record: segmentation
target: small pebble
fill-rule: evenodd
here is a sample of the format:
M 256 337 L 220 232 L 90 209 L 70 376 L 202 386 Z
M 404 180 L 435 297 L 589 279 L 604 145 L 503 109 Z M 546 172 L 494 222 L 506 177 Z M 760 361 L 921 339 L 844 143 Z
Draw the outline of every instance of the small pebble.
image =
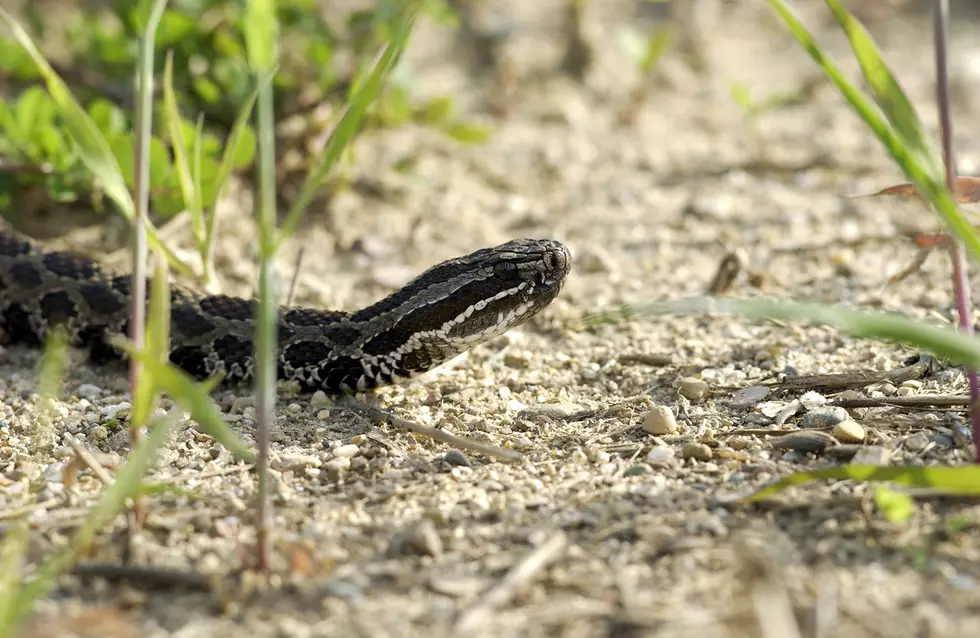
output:
M 864 428 L 858 423 L 849 419 L 836 424 L 833 429 L 832 434 L 834 437 L 843 443 L 860 443 L 864 441 L 866 434 Z
M 906 438 L 904 445 L 906 450 L 913 453 L 918 453 L 923 451 L 928 445 L 930 441 L 930 437 L 928 433 L 920 431 Z
M 675 454 L 673 448 L 660 446 L 652 448 L 645 458 L 645 462 L 651 466 L 656 467 L 663 467 L 669 465 L 674 458 Z
M 88 430 L 88 437 L 94 441 L 105 441 L 108 437 L 108 429 L 101 425 L 97 425 Z
M 878 446 L 864 446 L 854 454 L 851 460 L 851 464 L 860 465 L 870 465 L 883 466 L 888 464 L 890 453 L 886 448 Z
M 450 450 L 444 455 L 443 460 L 452 466 L 472 467 L 472 463 L 464 453 L 458 450 Z
M 732 407 L 749 407 L 765 399 L 770 394 L 770 388 L 763 386 L 751 386 L 742 389 L 734 393 L 731 403 Z
M 825 428 L 832 427 L 850 418 L 847 410 L 841 407 L 820 407 L 811 410 L 804 415 L 801 423 L 801 427 L 806 428 Z
M 347 444 L 336 447 L 333 451 L 334 458 L 343 457 L 351 458 L 357 455 L 360 449 L 358 445 L 352 444 Z
M 317 420 L 325 421 L 330 419 L 331 412 L 329 409 L 325 409 L 319 411 L 316 416 Z
M 775 438 L 770 441 L 773 446 L 778 449 L 785 449 L 806 452 L 819 453 L 828 447 L 836 444 L 836 440 L 829 435 L 818 431 L 803 431 L 799 432 L 794 432 Z
M 348 457 L 335 457 L 324 464 L 324 468 L 333 475 L 339 474 L 349 469 L 351 465 L 351 459 Z
M 80 398 L 92 400 L 100 397 L 102 393 L 102 389 L 99 387 L 92 384 L 81 384 L 74 390 L 74 395 Z
M 128 402 L 121 402 L 121 403 L 113 405 L 104 406 L 101 411 L 102 415 L 110 419 L 115 418 L 119 412 L 130 409 L 132 405 Z
M 644 463 L 638 463 L 627 468 L 623 473 L 623 477 L 628 477 L 641 475 L 653 472 L 653 468 L 651 465 Z
M 311 455 L 296 453 L 283 454 L 271 461 L 270 466 L 275 470 L 282 472 L 300 469 L 306 467 L 320 467 L 321 462 L 318 457 Z
M 706 461 L 711 459 L 712 455 L 712 450 L 708 445 L 696 442 L 687 442 L 682 447 L 682 457 L 686 459 L 692 459 L 700 461 Z
M 302 406 L 297 403 L 293 402 L 287 405 L 287 411 L 292 415 L 299 414 L 302 410 Z
M 310 405 L 315 408 L 321 408 L 330 407 L 333 403 L 329 396 L 321 390 L 317 390 L 312 394 L 310 401 Z
M 428 519 L 423 519 L 417 523 L 410 526 L 393 540 L 391 548 L 395 553 L 411 553 L 436 557 L 443 553 L 443 545 L 433 522 Z
M 678 429 L 678 425 L 671 409 L 667 406 L 656 406 L 645 415 L 642 426 L 643 430 L 650 434 L 657 435 L 666 435 L 675 433 Z
M 704 381 L 700 379 L 692 377 L 684 377 L 678 383 L 678 393 L 691 401 L 698 401 L 707 395 L 708 388 L 708 384 Z

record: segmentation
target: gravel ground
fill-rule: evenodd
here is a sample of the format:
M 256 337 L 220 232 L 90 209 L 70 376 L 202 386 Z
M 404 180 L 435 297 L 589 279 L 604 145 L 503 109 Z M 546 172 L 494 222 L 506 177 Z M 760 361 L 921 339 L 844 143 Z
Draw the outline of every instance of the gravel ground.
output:
M 961 464 L 969 459 L 960 412 L 883 407 L 834 410 L 822 404 L 839 396 L 881 398 L 966 392 L 959 372 L 924 363 L 900 374 L 845 388 L 766 386 L 796 376 L 870 370 L 893 373 L 915 360 L 917 352 L 846 337 L 830 329 L 700 314 L 589 328 L 584 314 L 618 304 L 703 294 L 727 254 L 743 264 L 728 293 L 836 301 L 946 320 L 953 315 L 945 256 L 937 254 L 901 285 L 886 282 L 916 255 L 901 229 L 935 227 L 929 213 L 895 202 L 841 197 L 871 192 L 902 180 L 884 153 L 767 12 L 747 2 L 702 25 L 697 59 L 674 48 L 655 79 L 642 81 L 615 44 L 620 27 L 636 20 L 620 2 L 591 3 L 586 37 L 595 63 L 582 83 L 555 72 L 565 51 L 558 3 L 493 3 L 519 27 L 504 49 L 507 79 L 474 73 L 435 27 L 420 28 L 410 57 L 422 92 L 457 94 L 463 112 L 486 113 L 496 133 L 484 147 L 462 147 L 424 129 L 367 133 L 357 144 L 355 187 L 312 211 L 302 235 L 283 254 L 281 273 L 288 278 L 299 247 L 307 249 L 295 297 L 299 303 L 346 309 L 362 307 L 440 259 L 519 236 L 550 236 L 566 242 L 574 254 L 573 272 L 560 298 L 532 324 L 473 351 L 419 380 L 376 393 L 377 404 L 403 418 L 522 452 L 521 462 L 502 462 L 360 419 L 321 395 L 301 396 L 282 386 L 274 448 L 275 566 L 270 578 L 248 572 L 254 476 L 190 422 L 182 426 L 151 474 L 171 487 L 148 497 L 145 528 L 128 541 L 132 563 L 214 576 L 207 592 L 200 581 L 159 586 L 89 575 L 66 578 L 56 594 L 41 603 L 26 636 L 210 636 L 813 636 L 976 636 L 980 627 L 980 509 L 969 500 L 920 497 L 909 520 L 896 525 L 883 518 L 867 485 L 820 483 L 799 487 L 750 508 L 732 500 L 794 471 L 851 462 Z M 12 345 L 0 364 L 0 522 L 28 507 L 33 553 L 63 545 L 102 487 L 89 470 L 78 472 L 61 437 L 68 431 L 111 466 L 126 455 L 126 377 L 119 368 L 90 366 L 78 352 L 51 428 L 38 428 L 32 395 L 38 352 Z M 930 126 L 934 123 L 928 17 L 912 13 L 874 22 L 872 29 Z M 961 170 L 977 172 L 980 154 L 970 146 L 980 50 L 975 21 L 954 24 L 952 65 Z M 217 259 L 224 289 L 242 295 L 252 289 L 252 236 L 245 195 L 227 207 Z M 231 425 L 251 443 L 254 412 L 247 387 L 216 393 Z M 759 100 L 780 93 L 805 93 L 799 102 L 750 118 L 730 96 L 737 81 Z M 126 544 L 122 517 L 96 540 L 87 562 L 118 564 Z M 812 21 L 823 42 L 853 71 L 844 41 L 825 19 Z M 622 120 L 631 92 L 645 81 L 650 95 L 627 125 Z

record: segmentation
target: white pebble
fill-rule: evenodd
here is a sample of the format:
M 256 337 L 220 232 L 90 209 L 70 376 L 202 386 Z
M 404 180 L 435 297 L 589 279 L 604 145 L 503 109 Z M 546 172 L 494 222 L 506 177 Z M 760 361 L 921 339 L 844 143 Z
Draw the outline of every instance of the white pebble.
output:
M 704 381 L 694 377 L 686 377 L 679 380 L 678 385 L 678 393 L 691 401 L 697 401 L 701 399 L 707 394 L 708 388 L 708 384 Z
M 643 430 L 650 434 L 657 435 L 662 435 L 673 434 L 679 429 L 672 410 L 667 406 L 656 406 L 645 415 L 642 426 Z
M 844 443 L 860 443 L 864 441 L 866 435 L 865 430 L 861 424 L 849 419 L 838 423 L 833 427 L 832 434 L 836 439 Z
M 346 444 L 338 447 L 333 450 L 334 457 L 345 457 L 350 458 L 356 456 L 359 451 L 359 446 L 354 444 Z
M 317 390 L 311 397 L 310 402 L 311 407 L 322 408 L 331 406 L 333 402 L 325 392 L 321 390 Z

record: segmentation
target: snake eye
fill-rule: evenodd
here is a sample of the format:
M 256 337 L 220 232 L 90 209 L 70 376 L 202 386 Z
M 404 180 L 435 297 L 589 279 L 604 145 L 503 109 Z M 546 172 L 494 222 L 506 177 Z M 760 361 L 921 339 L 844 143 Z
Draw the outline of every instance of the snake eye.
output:
M 515 279 L 517 276 L 518 268 L 513 262 L 505 261 L 494 263 L 494 275 L 499 279 L 506 281 Z

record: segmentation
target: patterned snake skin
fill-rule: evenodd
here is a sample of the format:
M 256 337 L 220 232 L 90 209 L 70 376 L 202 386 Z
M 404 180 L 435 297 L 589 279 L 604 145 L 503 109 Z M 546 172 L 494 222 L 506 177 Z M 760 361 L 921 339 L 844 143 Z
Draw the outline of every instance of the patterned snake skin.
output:
M 305 391 L 320 389 L 330 392 L 362 390 L 392 383 L 432 369 L 468 349 L 527 321 L 556 298 L 571 267 L 569 251 L 557 241 L 523 239 L 484 249 L 434 266 L 385 299 L 353 313 L 284 306 L 278 310 L 278 378 L 297 380 Z M 90 348 L 93 360 L 102 361 L 120 356 L 107 340 L 110 335 L 128 333 L 131 277 L 107 271 L 86 257 L 66 252 L 43 252 L 27 240 L 0 229 L 0 326 L 9 341 L 41 342 L 52 325 L 65 325 L 74 346 Z M 220 295 L 204 295 L 174 285 L 171 290 L 171 361 L 199 379 L 223 372 L 227 381 L 248 381 L 253 371 L 252 325 L 256 301 Z

